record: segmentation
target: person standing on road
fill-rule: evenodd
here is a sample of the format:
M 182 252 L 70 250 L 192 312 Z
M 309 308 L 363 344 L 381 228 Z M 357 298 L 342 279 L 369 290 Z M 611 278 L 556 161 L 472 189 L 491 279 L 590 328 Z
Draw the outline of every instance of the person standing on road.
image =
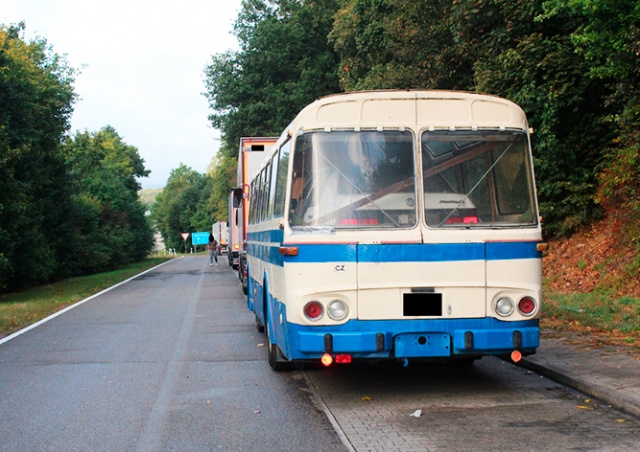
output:
M 215 260 L 216 265 L 218 265 L 217 252 L 217 242 L 214 236 L 210 233 L 207 247 L 208 246 L 210 261 L 210 266 L 213 266 L 214 258 Z

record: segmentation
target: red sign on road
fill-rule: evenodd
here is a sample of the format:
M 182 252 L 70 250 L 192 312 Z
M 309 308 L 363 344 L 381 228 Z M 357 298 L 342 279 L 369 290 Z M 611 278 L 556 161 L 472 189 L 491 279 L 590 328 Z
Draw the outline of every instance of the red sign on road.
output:
M 186 241 L 189 236 L 189 233 L 181 233 L 181 235 L 184 241 Z

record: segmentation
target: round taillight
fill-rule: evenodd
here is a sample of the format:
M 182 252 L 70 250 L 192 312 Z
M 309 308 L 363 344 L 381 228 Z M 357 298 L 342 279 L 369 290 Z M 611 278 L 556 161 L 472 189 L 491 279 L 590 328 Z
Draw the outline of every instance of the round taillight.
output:
M 535 301 L 533 298 L 526 296 L 528 297 L 523 297 L 518 303 L 518 309 L 520 313 L 526 316 L 530 315 L 535 311 L 536 305 Z
M 332 320 L 341 321 L 347 316 L 348 312 L 348 307 L 344 301 L 337 299 L 329 303 L 327 310 L 328 315 Z
M 306 317 L 310 320 L 315 321 L 322 317 L 323 313 L 323 306 L 319 302 L 314 300 L 307 303 L 304 307 L 304 313 Z
M 496 301 L 495 306 L 495 310 L 499 315 L 504 317 L 508 316 L 513 313 L 514 309 L 514 304 L 512 300 L 508 297 L 501 297 Z

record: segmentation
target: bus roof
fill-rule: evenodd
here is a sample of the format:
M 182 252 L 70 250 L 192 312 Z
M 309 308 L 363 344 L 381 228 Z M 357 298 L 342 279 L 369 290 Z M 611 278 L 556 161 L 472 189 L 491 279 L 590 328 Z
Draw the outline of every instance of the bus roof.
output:
M 321 98 L 304 108 L 291 124 L 290 131 L 296 133 L 300 130 L 322 130 L 364 128 L 382 129 L 411 127 L 417 129 L 439 130 L 474 129 L 511 129 L 528 130 L 528 125 L 524 111 L 514 103 L 500 97 L 456 91 L 382 90 L 336 94 Z

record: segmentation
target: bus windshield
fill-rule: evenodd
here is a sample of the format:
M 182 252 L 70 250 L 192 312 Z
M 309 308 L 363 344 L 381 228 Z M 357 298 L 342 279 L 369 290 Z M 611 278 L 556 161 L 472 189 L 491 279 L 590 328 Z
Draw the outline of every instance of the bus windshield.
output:
M 305 133 L 297 137 L 293 159 L 293 173 L 289 206 L 289 221 L 292 226 L 330 226 L 334 228 L 351 228 L 412 227 L 416 225 L 415 176 L 413 134 L 407 131 L 333 131 Z
M 529 158 L 527 137 L 524 132 L 502 131 L 443 132 L 423 132 L 421 139 L 423 176 L 425 193 L 424 204 L 425 219 L 428 226 L 433 228 L 448 227 L 463 227 L 524 226 L 537 224 L 532 178 L 531 165 Z

